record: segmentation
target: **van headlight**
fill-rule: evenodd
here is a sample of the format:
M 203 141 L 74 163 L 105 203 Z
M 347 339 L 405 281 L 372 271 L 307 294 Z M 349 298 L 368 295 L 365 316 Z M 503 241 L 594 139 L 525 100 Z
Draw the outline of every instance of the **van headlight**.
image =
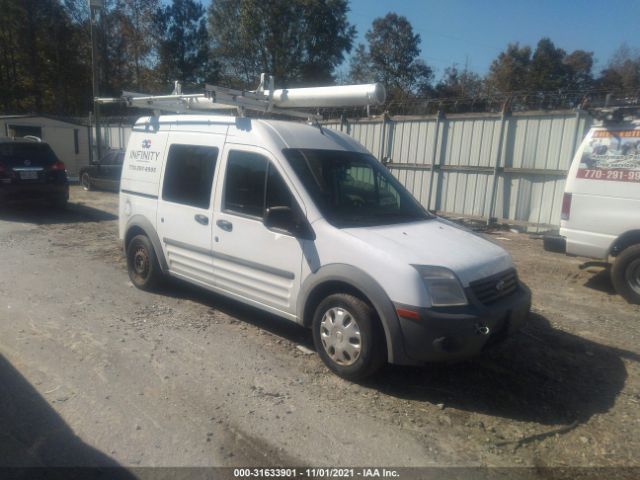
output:
M 460 282 L 455 274 L 447 268 L 434 266 L 425 266 L 413 265 L 421 276 L 430 295 L 433 306 L 451 306 L 468 305 L 467 299 Z

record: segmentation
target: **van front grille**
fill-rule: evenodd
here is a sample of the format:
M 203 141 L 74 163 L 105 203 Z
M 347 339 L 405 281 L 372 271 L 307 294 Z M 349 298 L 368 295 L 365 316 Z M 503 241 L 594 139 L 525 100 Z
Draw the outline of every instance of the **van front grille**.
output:
M 516 292 L 518 285 L 517 273 L 513 268 L 487 278 L 475 281 L 470 283 L 470 287 L 477 299 L 485 305 L 489 305 L 501 299 L 509 296 Z

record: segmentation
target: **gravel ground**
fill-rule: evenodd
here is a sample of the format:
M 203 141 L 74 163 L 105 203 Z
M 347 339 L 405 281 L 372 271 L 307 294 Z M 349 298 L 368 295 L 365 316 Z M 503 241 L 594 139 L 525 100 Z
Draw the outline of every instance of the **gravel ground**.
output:
M 640 467 L 639 365 L 640 307 L 629 305 L 613 293 L 606 268 L 583 259 L 543 252 L 541 239 L 505 230 L 488 234 L 512 253 L 522 279 L 531 287 L 534 296 L 533 315 L 525 329 L 495 351 L 458 365 L 432 365 L 424 368 L 386 367 L 378 376 L 358 386 L 330 375 L 314 353 L 309 332 L 291 323 L 175 281 L 156 294 L 143 293 L 130 285 L 117 238 L 117 195 L 105 192 L 85 192 L 74 186 L 67 212 L 28 208 L 0 210 L 0 465 L 51 465 L 200 466 L 222 465 L 427 466 Z

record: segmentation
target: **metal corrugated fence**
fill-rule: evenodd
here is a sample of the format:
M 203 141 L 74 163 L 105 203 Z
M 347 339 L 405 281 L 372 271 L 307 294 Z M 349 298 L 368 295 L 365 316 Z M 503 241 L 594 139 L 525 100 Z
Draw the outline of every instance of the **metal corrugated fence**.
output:
M 484 219 L 494 218 L 511 223 L 544 228 L 558 226 L 563 192 L 567 172 L 574 154 L 592 121 L 586 112 L 557 111 L 516 113 L 510 115 L 494 114 L 467 114 L 421 117 L 400 117 L 335 121 L 325 123 L 326 127 L 343 131 L 351 135 L 388 166 L 391 171 L 425 207 L 443 214 Z M 112 124 L 101 127 L 103 141 L 112 148 L 125 148 L 131 130 L 130 126 Z
M 400 117 L 327 122 L 326 126 L 350 134 L 387 165 L 392 172 L 426 208 L 445 214 L 485 219 L 494 218 L 516 224 L 546 228 L 558 225 L 566 175 L 575 151 L 593 121 L 585 112 L 561 111 L 516 113 L 510 115 L 474 114 L 422 117 Z

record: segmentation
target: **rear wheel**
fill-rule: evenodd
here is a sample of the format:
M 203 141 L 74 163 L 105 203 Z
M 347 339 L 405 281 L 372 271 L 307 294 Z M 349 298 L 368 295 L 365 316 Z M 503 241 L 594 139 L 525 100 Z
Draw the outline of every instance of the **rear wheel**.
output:
M 89 173 L 85 172 L 81 175 L 81 184 L 84 190 L 87 191 L 91 191 L 93 188 L 91 181 L 91 177 L 90 177 Z
M 147 291 L 155 289 L 159 284 L 162 278 L 162 273 L 157 258 L 156 254 L 150 241 L 145 235 L 136 235 L 130 242 L 127 248 L 127 262 L 129 277 L 133 284 L 138 288 Z
M 354 381 L 362 379 L 373 374 L 384 364 L 386 357 L 385 353 L 384 334 L 374 309 L 361 299 L 349 294 L 332 294 L 322 301 L 316 309 L 313 321 L 313 334 L 315 347 L 321 358 L 328 368 L 338 375 L 348 380 Z
M 640 244 L 628 247 L 618 255 L 612 267 L 611 271 L 612 281 L 617 292 L 629 302 L 636 304 L 640 304 Z

